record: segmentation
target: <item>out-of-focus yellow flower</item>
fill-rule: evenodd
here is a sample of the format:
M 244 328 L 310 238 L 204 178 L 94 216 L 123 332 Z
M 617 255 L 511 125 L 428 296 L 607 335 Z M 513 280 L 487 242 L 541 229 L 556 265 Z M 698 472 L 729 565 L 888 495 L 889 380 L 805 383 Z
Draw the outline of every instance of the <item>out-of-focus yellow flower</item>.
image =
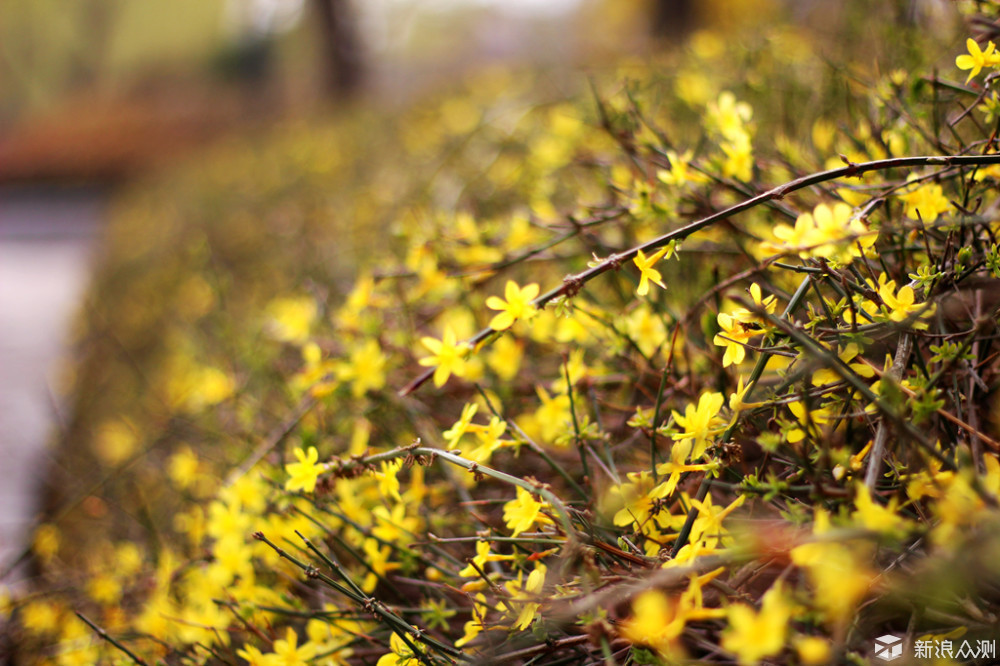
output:
M 690 164 L 693 154 L 690 150 L 680 155 L 669 149 L 666 153 L 671 165 L 669 170 L 657 170 L 657 178 L 665 184 L 680 188 L 689 183 L 696 184 L 707 182 L 708 178 L 701 173 L 690 168 Z
M 318 309 L 315 300 L 307 295 L 298 297 L 283 297 L 272 300 L 266 307 L 267 320 L 266 329 L 275 339 L 286 342 L 299 343 L 303 342 L 308 338 L 312 325 L 317 317 Z
M 428 337 L 423 337 L 420 342 L 431 352 L 432 356 L 420 359 L 419 363 L 424 366 L 436 367 L 433 378 L 436 387 L 444 386 L 451 374 L 461 377 L 466 374 L 466 358 L 470 349 L 467 343 L 458 343 L 455 333 L 451 327 L 447 327 L 441 340 Z
M 299 647 L 298 643 L 298 637 L 293 628 L 289 627 L 286 630 L 286 637 L 275 641 L 273 651 L 276 656 L 275 665 L 288 666 L 308 666 L 308 662 L 316 655 L 316 646 L 308 642 Z
M 638 595 L 632 602 L 633 615 L 622 623 L 620 632 L 623 637 L 631 642 L 647 646 L 665 656 L 676 650 L 676 643 L 686 624 L 686 618 L 679 612 L 679 604 L 659 590 L 648 590 Z
M 99 426 L 96 439 L 94 445 L 96 452 L 104 463 L 112 466 L 120 464 L 130 457 L 136 451 L 138 440 L 135 428 L 128 420 L 123 419 L 107 420 Z
M 778 654 L 783 649 L 788 628 L 794 607 L 784 594 L 782 587 L 779 582 L 765 593 L 762 599 L 760 612 L 745 604 L 740 603 L 730 606 L 727 612 L 729 626 L 723 634 L 721 644 L 723 649 L 737 655 L 739 663 L 744 666 L 756 665 L 761 659 Z
M 834 623 L 842 623 L 854 615 L 857 605 L 867 592 L 875 579 L 875 575 L 868 567 L 864 558 L 847 544 L 831 541 L 816 541 L 795 547 L 791 552 L 792 561 L 807 572 L 814 591 L 814 604 L 826 613 L 828 619 Z M 813 532 L 818 536 L 830 531 L 829 513 L 817 509 Z
M 855 501 L 856 511 L 852 514 L 855 521 L 859 523 L 861 527 L 874 531 L 891 534 L 901 532 L 907 525 L 906 519 L 899 515 L 899 500 L 894 496 L 886 507 L 874 501 L 867 486 L 863 484 L 857 484 Z

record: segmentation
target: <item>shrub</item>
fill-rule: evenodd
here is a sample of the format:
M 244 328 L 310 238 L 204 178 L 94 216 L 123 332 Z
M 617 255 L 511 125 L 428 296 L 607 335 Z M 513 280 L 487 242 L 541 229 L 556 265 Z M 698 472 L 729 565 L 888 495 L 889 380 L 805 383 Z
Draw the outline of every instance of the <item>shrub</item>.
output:
M 917 656 L 994 659 L 1000 467 L 992 403 L 997 380 L 996 105 L 989 86 L 1000 57 L 971 43 L 956 65 L 974 75 L 962 83 L 955 68 L 923 75 L 912 47 L 897 70 L 844 69 L 826 64 L 803 34 L 779 22 L 748 35 L 702 32 L 652 67 L 629 62 L 560 98 L 544 93 L 548 80 L 498 71 L 398 116 L 369 115 L 292 127 L 263 144 L 240 143 L 121 204 L 85 315 L 75 423 L 62 449 L 50 520 L 38 529 L 34 550 L 46 573 L 37 593 L 13 602 L 12 639 L 37 660 L 282 664 L 325 663 L 585 662 L 858 663 L 886 636 L 904 636 Z

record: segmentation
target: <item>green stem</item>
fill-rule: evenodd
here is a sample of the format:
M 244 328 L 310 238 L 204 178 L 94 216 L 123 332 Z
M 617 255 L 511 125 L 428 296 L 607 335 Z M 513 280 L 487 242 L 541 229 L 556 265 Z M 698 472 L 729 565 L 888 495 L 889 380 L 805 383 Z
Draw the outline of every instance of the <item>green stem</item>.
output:
M 689 510 L 685 521 L 675 541 L 671 556 L 675 557 L 687 542 L 698 514 L 697 508 L 692 506 Z M 782 320 L 788 317 L 796 310 L 808 291 L 812 280 L 811 275 L 806 275 L 789 302 L 782 314 Z M 745 396 L 749 397 L 763 373 L 771 354 L 765 351 L 759 356 L 748 380 L 745 390 Z M 700 503 L 707 495 L 711 483 L 710 476 L 706 473 L 698 489 L 696 497 Z M 735 419 L 722 436 L 722 441 L 728 441 L 736 425 Z

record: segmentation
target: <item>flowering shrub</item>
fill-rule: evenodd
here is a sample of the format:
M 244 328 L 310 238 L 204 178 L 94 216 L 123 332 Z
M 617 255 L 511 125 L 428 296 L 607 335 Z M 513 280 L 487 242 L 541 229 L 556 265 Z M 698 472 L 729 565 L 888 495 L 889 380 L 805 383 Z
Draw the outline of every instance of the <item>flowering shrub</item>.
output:
M 62 663 L 437 664 L 491 660 L 501 663 L 858 663 L 887 634 L 966 645 L 984 660 L 996 630 L 1000 443 L 992 416 L 998 373 L 997 133 L 983 123 L 996 59 L 992 43 L 957 59 L 971 80 L 899 70 L 863 81 L 837 114 L 811 96 L 838 78 L 797 34 L 778 24 L 737 42 L 725 34 L 699 33 L 664 65 L 595 83 L 597 94 L 539 102 L 540 88 L 508 73 L 493 72 L 461 94 L 418 107 L 401 118 L 344 118 L 328 128 L 290 128 L 265 155 L 246 145 L 225 146 L 219 161 L 123 204 L 81 339 L 89 360 L 77 371 L 77 415 L 61 457 L 49 520 L 37 529 L 33 551 L 45 574 L 35 592 L 3 601 L 12 641 L 30 661 Z M 802 104 L 791 121 L 751 80 L 780 82 L 783 95 Z

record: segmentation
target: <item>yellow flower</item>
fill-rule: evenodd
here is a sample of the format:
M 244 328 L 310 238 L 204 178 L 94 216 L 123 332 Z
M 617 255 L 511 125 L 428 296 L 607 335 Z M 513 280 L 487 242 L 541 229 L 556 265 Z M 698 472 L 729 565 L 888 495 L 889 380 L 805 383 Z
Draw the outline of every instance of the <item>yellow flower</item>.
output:
M 766 249 L 782 253 L 794 251 L 803 259 L 814 257 L 826 259 L 839 264 L 847 264 L 863 253 L 867 254 L 877 239 L 878 233 L 867 229 L 860 219 L 853 216 L 853 209 L 846 203 L 838 202 L 831 205 L 822 203 L 816 206 L 812 213 L 804 213 L 797 218 L 794 227 L 785 224 L 779 225 L 774 229 L 774 236 L 781 241 L 780 245 L 769 243 L 763 244 Z
M 741 603 L 730 606 L 727 613 L 729 625 L 722 637 L 722 649 L 737 655 L 740 664 L 746 666 L 757 664 L 761 659 L 778 654 L 783 649 L 789 621 L 792 617 L 793 607 L 784 594 L 780 582 L 764 593 L 759 614 L 750 606 Z
M 905 213 L 910 219 L 923 221 L 929 223 L 934 222 L 942 213 L 946 213 L 951 207 L 950 201 L 944 196 L 941 185 L 934 183 L 920 185 L 914 190 L 899 196 L 905 205 Z M 907 180 L 914 180 L 917 176 L 912 176 Z
M 487 562 L 511 560 L 516 557 L 513 555 L 501 555 L 492 553 L 489 542 L 485 540 L 479 540 L 476 545 L 477 555 L 470 560 L 476 565 L 474 567 L 471 563 L 459 572 L 459 575 L 463 577 L 475 578 L 479 577 L 479 573 L 476 569 L 477 566 L 480 570 L 484 569 Z
M 485 629 L 484 623 L 487 612 L 490 608 L 486 601 L 485 597 L 482 593 L 478 593 L 472 599 L 473 603 L 471 611 L 473 618 L 464 624 L 464 635 L 455 642 L 455 646 L 460 648 L 472 641 Z
M 796 650 L 801 663 L 808 666 L 831 663 L 831 651 L 829 642 L 825 639 L 818 636 L 801 636 L 795 642 Z
M 475 432 L 480 426 L 470 423 L 478 410 L 478 405 L 473 403 L 467 403 L 464 407 L 460 419 L 448 430 L 443 432 L 443 436 L 450 450 L 457 448 L 462 437 L 468 432 Z
M 433 377 L 436 387 L 443 386 L 452 373 L 460 377 L 465 376 L 466 368 L 466 357 L 470 348 L 467 343 L 458 344 L 455 332 L 447 326 L 441 341 L 427 336 L 420 341 L 433 355 L 419 360 L 420 365 L 436 367 Z
M 299 462 L 286 464 L 285 469 L 290 476 L 285 485 L 286 490 L 292 491 L 300 489 L 310 493 L 314 490 L 319 474 L 323 472 L 326 467 L 322 464 L 317 464 L 318 458 L 318 453 L 315 447 L 310 446 L 307 453 L 300 448 L 295 448 L 294 453 Z
M 529 574 L 527 582 L 522 585 L 523 572 L 519 572 L 517 580 L 509 581 L 505 586 L 511 597 L 520 607 L 514 627 L 521 630 L 526 629 L 532 622 L 540 605 L 541 594 L 543 590 L 547 568 L 544 564 L 538 563 L 533 571 Z
M 731 141 L 740 140 L 747 134 L 746 125 L 751 121 L 753 114 L 752 107 L 745 102 L 738 101 L 734 94 L 728 91 L 723 91 L 719 96 L 716 102 L 708 104 L 706 118 L 707 122 L 723 136 Z
M 670 162 L 671 167 L 669 171 L 661 169 L 657 173 L 657 178 L 665 184 L 679 187 L 683 187 L 687 182 L 696 183 L 703 183 L 707 181 L 707 177 L 700 173 L 690 169 L 690 163 L 693 154 L 690 150 L 679 156 L 675 151 L 669 150 L 665 152 Z
M 723 360 L 723 366 L 727 367 L 730 365 L 742 363 L 746 355 L 745 346 L 759 331 L 749 327 L 732 315 L 727 313 L 719 313 L 717 317 L 718 324 L 722 331 L 714 337 L 713 342 L 716 346 L 724 346 L 726 349 Z
M 763 316 L 756 313 L 761 310 L 769 314 L 773 314 L 776 307 L 776 298 L 773 294 L 764 299 L 759 285 L 755 282 L 749 287 L 749 291 L 757 310 L 753 311 L 740 307 L 730 313 L 718 313 L 717 320 L 721 332 L 714 337 L 713 344 L 726 348 L 723 360 L 724 367 L 742 362 L 746 355 L 745 345 L 754 337 L 764 332 L 767 323 Z
M 54 633 L 60 625 L 62 620 L 60 616 L 59 607 L 54 604 L 39 600 L 27 603 L 21 610 L 21 623 L 26 630 L 36 635 Z
M 752 148 L 749 136 L 744 134 L 735 136 L 734 140 L 723 142 L 720 146 L 726 157 L 721 168 L 724 176 L 747 182 L 753 178 L 753 159 Z
M 874 370 L 869 366 L 861 362 L 852 362 L 860 353 L 860 349 L 857 344 L 852 342 L 847 344 L 843 350 L 839 352 L 838 357 L 841 361 L 861 377 L 870 378 L 874 376 Z M 841 375 L 831 368 L 823 368 L 813 373 L 811 378 L 811 382 L 814 386 L 818 386 L 836 382 L 841 380 Z
M 135 453 L 139 443 L 136 430 L 132 423 L 126 419 L 108 420 L 100 424 L 94 445 L 95 451 L 106 465 L 114 466 L 124 462 Z
M 373 538 L 367 538 L 362 545 L 365 556 L 365 561 L 369 568 L 369 572 L 361 584 L 362 590 L 369 594 L 373 592 L 380 579 L 390 572 L 400 568 L 403 564 L 390 560 L 394 549 L 389 545 L 381 545 Z
M 659 590 L 648 590 L 638 595 L 632 602 L 633 616 L 624 621 L 621 626 L 621 636 L 630 641 L 653 648 L 662 655 L 669 655 L 676 641 L 683 631 L 686 618 L 679 611 L 678 605 Z
M 94 601 L 104 605 L 109 606 L 117 604 L 121 597 L 122 591 L 121 584 L 116 576 L 106 573 L 97 573 L 92 576 L 86 585 L 87 593 Z
M 410 647 L 395 631 L 390 638 L 390 648 L 391 652 L 382 656 L 377 662 L 376 666 L 419 666 L 420 660 L 415 656 L 414 652 Z
M 879 276 L 879 285 L 878 292 L 888 311 L 889 319 L 896 322 L 903 322 L 910 319 L 919 314 L 920 318 L 925 318 L 933 314 L 936 308 L 934 304 L 927 305 L 915 303 L 915 295 L 913 289 L 908 285 L 901 287 L 897 293 L 894 280 L 886 282 L 884 273 Z M 914 329 L 926 329 L 928 325 L 924 322 L 918 321 L 912 324 Z
M 301 343 L 308 338 L 312 325 L 317 318 L 318 312 L 317 304 L 313 298 L 308 296 L 284 297 L 275 299 L 270 302 L 266 309 L 268 315 L 267 330 L 275 338 L 282 342 Z
M 487 365 L 504 381 L 508 381 L 514 378 L 519 372 L 524 351 L 524 344 L 511 336 L 503 336 L 494 342 L 491 350 L 486 358 Z
M 167 468 L 168 476 L 179 489 L 186 489 L 195 483 L 199 476 L 199 461 L 197 456 L 190 446 L 186 445 L 182 445 L 169 459 Z
M 339 380 L 352 380 L 352 394 L 356 399 L 362 396 L 369 390 L 378 390 L 384 387 L 386 378 L 385 367 L 387 358 L 383 353 L 379 344 L 375 339 L 370 339 L 352 350 L 349 360 L 340 366 L 338 374 Z
M 642 250 L 638 250 L 636 255 L 633 261 L 640 271 L 640 281 L 636 291 L 639 296 L 643 296 L 647 294 L 649 290 L 649 282 L 653 282 L 662 288 L 666 289 L 666 285 L 662 281 L 662 274 L 652 267 L 667 254 L 670 247 L 668 246 L 662 248 L 647 258 Z
M 237 655 L 244 659 L 249 666 L 278 666 L 277 655 L 271 654 L 262 654 L 256 647 L 250 646 L 245 646 L 244 648 L 237 651 Z
M 34 553 L 45 563 L 49 563 L 57 556 L 60 546 L 60 531 L 54 524 L 45 523 L 38 526 L 35 531 L 33 536 L 32 547 Z
M 657 316 L 647 307 L 640 307 L 633 311 L 624 321 L 626 333 L 639 348 L 644 356 L 650 357 L 666 342 L 669 346 L 669 340 L 662 316 Z
M 987 48 L 983 51 L 974 39 L 969 38 L 966 43 L 969 53 L 958 56 L 955 61 L 958 68 L 963 70 L 967 69 L 971 70 L 965 83 L 969 83 L 973 77 L 979 74 L 983 67 L 991 67 L 1000 64 L 1000 54 L 994 53 L 995 49 L 995 45 L 992 41 L 988 42 Z
M 566 429 L 567 424 L 571 422 L 570 397 L 564 394 L 553 396 L 541 386 L 536 386 L 536 392 L 541 402 L 541 406 L 533 413 L 537 422 L 540 438 L 546 442 L 555 442 Z
M 535 500 L 529 492 L 518 486 L 516 499 L 508 501 L 504 506 L 504 521 L 512 531 L 512 536 L 516 536 L 522 532 L 529 529 L 537 523 L 546 524 L 553 522 L 540 511 L 545 507 L 545 503 Z
M 527 319 L 537 314 L 537 309 L 532 302 L 539 294 L 539 285 L 535 283 L 529 284 L 522 288 L 513 281 L 508 280 L 505 287 L 505 300 L 495 296 L 489 297 L 486 302 L 488 308 L 501 311 L 494 316 L 489 325 L 494 330 L 499 331 L 509 328 L 517 319 Z
M 674 561 L 683 562 L 685 557 L 689 557 L 693 553 L 684 551 L 694 545 L 698 545 L 703 548 L 703 552 L 711 552 L 718 546 L 721 540 L 729 541 L 731 538 L 727 530 L 721 524 L 729 515 L 742 506 L 746 499 L 746 495 L 741 495 L 725 507 L 715 506 L 710 493 L 703 502 L 693 498 L 689 500 L 692 506 L 698 510 L 698 515 L 692 526 L 688 544 L 680 550 Z
M 788 442 L 794 444 L 803 440 L 807 435 L 806 428 L 808 433 L 815 437 L 819 436 L 818 427 L 825 425 L 834 417 L 828 408 L 821 408 L 809 409 L 800 401 L 795 401 L 788 404 L 789 409 L 797 419 L 800 425 L 788 431 L 787 436 Z
M 656 501 L 670 495 L 670 489 L 667 484 L 654 485 L 653 477 L 648 471 L 628 473 L 630 481 L 613 487 L 611 493 L 620 497 L 624 506 L 616 512 L 613 518 L 613 523 L 618 526 L 627 526 L 634 523 L 641 529 L 649 518 L 655 506 Z M 657 468 L 659 474 L 661 471 L 662 465 Z
M 876 576 L 864 562 L 868 559 L 847 544 L 831 541 L 817 541 L 792 548 L 791 559 L 795 565 L 806 570 L 814 591 L 814 604 L 826 613 L 828 619 L 836 623 L 847 621 L 855 613 L 857 603 L 866 595 Z M 829 514 L 822 510 L 816 511 L 813 534 L 822 535 L 830 530 Z
M 893 533 L 899 531 L 906 526 L 906 520 L 898 514 L 898 498 L 894 497 L 887 506 L 883 506 L 873 500 L 867 486 L 858 483 L 855 500 L 856 510 L 853 514 L 854 519 L 865 529 L 885 533 Z
M 476 436 L 478 441 L 478 445 L 466 454 L 467 458 L 477 463 L 484 464 L 488 462 L 494 451 L 503 445 L 505 441 L 500 439 L 506 431 L 507 423 L 498 417 L 493 416 L 487 426 L 477 426 Z
M 379 488 L 383 497 L 395 499 L 398 502 L 402 501 L 399 490 L 400 484 L 397 475 L 402 467 L 402 461 L 398 459 L 381 463 L 380 470 L 374 474 L 379 482 Z
M 672 435 L 673 440 L 682 440 L 691 439 L 693 447 L 690 458 L 695 461 L 702 455 L 707 445 L 707 440 L 722 431 L 725 426 L 718 417 L 719 411 L 724 403 L 724 396 L 720 393 L 713 393 L 705 392 L 700 397 L 697 407 L 690 404 L 686 406 L 684 416 L 675 411 L 672 412 L 674 420 L 680 427 L 685 428 L 682 432 Z

